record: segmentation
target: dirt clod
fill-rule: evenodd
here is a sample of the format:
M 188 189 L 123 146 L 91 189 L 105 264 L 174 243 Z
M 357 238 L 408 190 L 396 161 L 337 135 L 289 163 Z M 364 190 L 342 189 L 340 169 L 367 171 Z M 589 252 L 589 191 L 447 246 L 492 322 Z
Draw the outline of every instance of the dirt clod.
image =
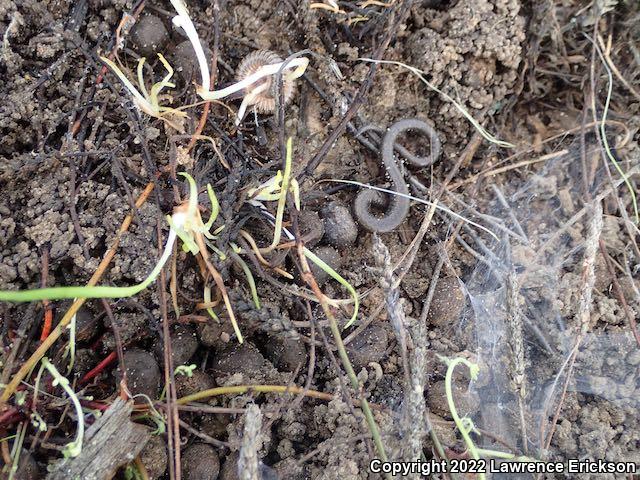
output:
M 214 375 L 222 377 L 239 373 L 251 377 L 260 373 L 268 362 L 265 359 L 255 346 L 245 341 L 243 344 L 236 344 L 232 345 L 220 353 L 216 358 L 213 365 Z
M 181 397 L 189 395 L 205 390 L 210 389 L 215 387 L 215 383 L 212 377 L 208 374 L 200 370 L 194 370 L 190 376 L 186 374 L 184 375 L 180 374 L 175 377 L 177 397 Z
M 222 350 L 229 346 L 230 341 L 235 341 L 233 327 L 227 319 L 216 320 L 211 318 L 207 318 L 207 321 L 199 324 L 197 328 L 200 342 L 204 345 L 212 348 L 216 350 Z
M 145 15 L 138 21 L 132 30 L 131 35 L 132 40 L 138 51 L 141 55 L 149 57 L 157 53 L 163 53 L 163 49 L 169 38 L 168 32 L 164 24 L 160 18 L 154 15 Z M 156 61 L 152 57 L 149 61 Z
M 307 353 L 304 344 L 300 339 L 287 336 L 277 335 L 268 336 L 268 338 L 264 345 L 264 351 L 267 358 L 280 370 L 292 372 L 301 365 L 307 364 Z
M 158 393 L 161 381 L 161 373 L 157 362 L 152 354 L 144 350 L 138 349 L 131 349 L 125 352 L 123 360 L 126 368 L 127 386 L 132 394 L 144 394 L 151 398 L 155 398 Z M 138 402 L 145 402 L 141 399 L 137 399 Z
M 461 382 L 454 381 L 452 387 L 452 393 L 456 408 L 460 416 L 471 415 L 475 414 L 479 407 L 479 398 L 477 392 Z M 429 407 L 435 414 L 447 418 L 451 418 L 451 413 L 447 401 L 445 391 L 445 381 L 441 380 L 434 384 L 430 390 L 427 399 Z
M 356 242 L 358 234 L 358 228 L 348 208 L 336 202 L 332 202 L 323 208 L 321 212 L 323 219 L 325 233 L 323 239 L 329 244 L 339 248 L 352 245 Z
M 359 334 L 347 347 L 347 351 L 355 369 L 359 369 L 365 367 L 371 362 L 378 362 L 384 357 L 388 342 L 388 336 L 385 329 L 378 325 L 372 325 Z
M 184 451 L 182 459 L 183 478 L 186 480 L 216 480 L 220 472 L 220 463 L 218 455 L 215 449 L 211 446 L 206 444 L 199 443 L 190 446 Z
M 191 42 L 189 40 L 185 40 L 177 45 L 171 55 L 171 63 L 174 67 L 174 69 L 186 83 L 199 76 L 199 68 L 197 58 Z M 208 48 L 204 47 L 204 51 L 208 62 L 210 62 L 211 52 Z
M 317 212 L 311 211 L 304 211 L 300 213 L 299 220 L 301 233 L 305 241 L 305 246 L 312 248 L 321 240 L 325 232 L 323 224 Z
M 198 339 L 195 331 L 191 326 L 179 325 L 171 332 L 171 344 L 174 367 L 187 364 L 198 348 Z M 155 345 L 155 351 L 159 362 L 162 361 L 162 354 L 164 346 L 162 341 L 160 338 Z
M 168 462 L 167 451 L 165 443 L 161 436 L 152 436 L 142 451 L 140 455 L 143 463 L 151 480 L 159 479 L 166 471 Z
M 439 326 L 453 325 L 458 320 L 465 303 L 464 293 L 461 288 L 458 279 L 454 277 L 446 277 L 438 280 L 434 293 L 427 318 L 428 322 L 434 325 Z

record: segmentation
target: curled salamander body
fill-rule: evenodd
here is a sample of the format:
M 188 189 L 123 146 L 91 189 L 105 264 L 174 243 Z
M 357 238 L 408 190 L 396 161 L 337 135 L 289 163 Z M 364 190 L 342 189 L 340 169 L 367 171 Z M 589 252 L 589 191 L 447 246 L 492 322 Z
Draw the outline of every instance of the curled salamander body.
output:
M 394 157 L 394 150 L 396 150 L 413 165 L 423 167 L 428 166 L 435 162 L 441 153 L 441 143 L 436 131 L 428 124 L 421 120 L 413 118 L 398 121 L 389 128 L 383 138 L 381 150 L 381 158 L 390 177 L 396 192 L 403 195 L 409 195 L 409 190 L 399 166 Z M 409 211 L 410 201 L 405 196 L 395 195 L 389 195 L 387 211 L 380 217 L 372 212 L 372 206 L 385 206 L 385 194 L 374 190 L 364 190 L 357 195 L 354 207 L 354 213 L 361 224 L 370 231 L 377 232 L 388 232 L 393 230 L 402 223 Z M 424 157 L 419 157 L 411 153 L 405 148 L 396 144 L 397 137 L 408 130 L 420 131 L 430 137 L 431 155 Z

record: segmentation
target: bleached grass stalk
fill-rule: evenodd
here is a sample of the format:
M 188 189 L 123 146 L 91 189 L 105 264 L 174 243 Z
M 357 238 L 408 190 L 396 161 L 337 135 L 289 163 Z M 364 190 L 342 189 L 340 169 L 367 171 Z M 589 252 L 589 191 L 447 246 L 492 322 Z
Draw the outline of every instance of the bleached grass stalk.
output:
M 44 357 L 41 362 L 43 368 L 47 369 L 54 379 L 52 384 L 54 387 L 58 385 L 66 392 L 75 407 L 78 425 L 76 439 L 72 442 L 66 445 L 63 450 L 63 454 L 65 458 L 76 457 L 81 453 L 83 444 L 84 434 L 84 416 L 81 404 L 75 392 L 70 388 L 68 379 L 61 375 L 54 365 L 45 357 Z
M 201 43 L 194 25 L 189 15 L 188 10 L 185 4 L 182 0 L 169 0 L 178 14 L 177 16 L 173 17 L 172 21 L 175 26 L 182 28 L 190 41 L 193 47 L 198 63 L 201 75 L 201 84 L 198 90 L 199 94 L 210 91 L 210 75 L 208 63 Z
M 289 186 L 292 164 L 292 139 L 290 136 L 286 145 L 286 154 L 285 167 L 280 186 L 276 217 L 275 220 L 274 236 L 270 248 L 274 248 L 279 244 L 282 230 L 282 222 Z
M 498 139 L 486 130 L 463 106 L 457 102 L 450 96 L 429 82 L 424 76 L 426 72 L 414 67 L 401 62 L 386 60 L 377 60 L 369 58 L 360 58 L 359 61 L 381 64 L 397 65 L 409 71 L 418 77 L 427 87 L 443 96 L 448 101 L 453 104 L 481 135 L 484 138 L 488 141 L 496 145 L 507 148 L 515 148 L 515 144 Z
M 244 118 L 247 108 L 254 103 L 256 98 L 270 88 L 273 82 L 263 81 L 267 77 L 275 75 L 284 67 L 283 78 L 283 82 L 289 82 L 298 78 L 303 75 L 309 63 L 309 59 L 305 57 L 297 57 L 288 62 L 285 68 L 285 62 L 281 62 L 262 66 L 253 74 L 221 90 L 210 92 L 199 92 L 200 96 L 205 100 L 211 101 L 220 99 L 243 90 L 247 91 L 239 108 L 236 119 L 236 126 Z
M 318 2 L 309 4 L 309 9 L 321 9 L 329 11 L 333 13 L 346 13 L 345 11 L 340 9 L 339 5 L 333 0 L 325 0 L 327 3 Z
M 220 99 L 247 88 L 259 82 L 268 76 L 276 75 L 284 65 L 284 61 L 273 64 L 265 65 L 261 67 L 253 74 L 247 77 L 242 80 L 220 90 L 208 92 L 203 98 L 206 100 L 215 100 Z M 303 75 L 309 63 L 309 59 L 305 57 L 298 57 L 289 61 L 286 66 L 286 69 L 291 71 L 285 72 L 285 80 L 296 79 Z M 268 81 L 261 88 L 260 92 L 264 91 L 268 86 Z
M 18 426 L 13 447 L 11 453 L 11 457 L 12 461 L 9 470 L 8 480 L 14 480 L 19 467 L 20 461 L 20 457 L 23 449 L 24 439 L 26 434 L 27 428 L 27 423 L 22 423 Z
M 242 119 L 247 108 L 258 95 L 270 87 L 270 82 L 266 82 L 262 85 L 255 86 L 266 77 L 275 75 L 280 72 L 284 65 L 284 62 L 263 66 L 253 74 L 236 83 L 217 91 L 211 91 L 210 75 L 208 63 L 200 39 L 183 0 L 169 0 L 178 14 L 172 20 L 174 25 L 183 29 L 193 47 L 199 66 L 201 77 L 201 84 L 197 89 L 198 94 L 204 101 L 211 101 L 220 99 L 245 89 L 249 92 L 245 97 L 241 105 L 237 118 Z M 283 75 L 283 81 L 291 81 L 303 75 L 309 63 L 309 59 L 305 57 L 297 57 L 287 63 Z

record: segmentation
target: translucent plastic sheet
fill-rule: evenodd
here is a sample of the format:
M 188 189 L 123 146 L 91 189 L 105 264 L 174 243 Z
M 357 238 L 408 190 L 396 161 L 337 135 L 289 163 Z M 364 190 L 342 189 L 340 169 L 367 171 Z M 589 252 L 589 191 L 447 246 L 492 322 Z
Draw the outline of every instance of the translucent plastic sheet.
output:
M 584 180 L 578 146 L 574 144 L 567 154 L 548 163 L 536 174 L 502 176 L 508 183 L 490 188 L 494 200 L 489 208 L 483 210 L 496 224 L 491 228 L 501 240 L 497 241 L 486 235 L 470 244 L 479 256 L 474 272 L 465 280 L 470 306 L 466 316 L 467 325 L 473 325 L 481 369 L 480 377 L 471 388 L 476 388 L 481 401 L 480 414 L 474 420 L 478 427 L 491 433 L 495 438 L 482 437 L 483 446 L 500 449 L 500 440 L 524 450 L 534 457 L 541 458 L 550 426 L 564 388 L 569 364 L 568 359 L 579 332 L 577 313 L 580 295 L 584 285 L 583 266 L 585 242 L 593 216 L 591 208 L 582 201 Z M 640 402 L 640 351 L 612 292 L 602 288 L 594 293 L 591 317 L 593 321 L 578 350 L 567 392 L 580 392 L 617 405 L 637 407 Z M 510 319 L 515 313 L 521 316 L 525 379 L 520 390 L 514 378 L 514 334 Z M 601 169 L 593 175 L 591 197 L 602 198 L 611 185 L 607 172 Z M 609 242 L 616 242 L 615 228 L 611 228 L 610 218 L 601 235 Z M 596 274 L 600 276 L 603 266 L 596 265 Z M 598 152 L 593 144 L 587 153 Z M 613 170 L 611 181 L 618 181 Z M 626 194 L 622 185 L 620 194 Z

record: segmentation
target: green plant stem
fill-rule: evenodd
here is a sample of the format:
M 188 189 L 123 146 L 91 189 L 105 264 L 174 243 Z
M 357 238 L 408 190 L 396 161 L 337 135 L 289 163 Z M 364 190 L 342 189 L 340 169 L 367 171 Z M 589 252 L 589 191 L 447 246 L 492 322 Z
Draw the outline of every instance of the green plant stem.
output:
M 80 286 L 54 287 L 20 291 L 0 291 L 0 301 L 17 302 L 27 302 L 45 300 L 71 299 L 82 298 L 123 298 L 132 296 L 147 288 L 156 279 L 172 252 L 173 244 L 177 237 L 174 229 L 170 230 L 163 254 L 148 277 L 142 282 L 136 285 L 127 287 L 93 286 Z
M 623 170 L 616 159 L 611 150 L 606 133 L 606 123 L 613 87 L 613 78 L 612 73 L 597 42 L 594 39 L 594 46 L 607 72 L 608 79 L 607 94 L 602 114 L 602 119 L 599 123 L 599 127 L 601 139 L 607 157 L 623 180 L 630 194 L 632 201 L 636 223 L 640 223 L 640 215 L 635 191 L 630 181 L 628 176 Z M 595 108 L 595 98 L 592 98 L 593 111 L 598 112 Z
M 42 359 L 42 364 L 54 378 L 54 387 L 56 384 L 60 385 L 67 394 L 74 405 L 76 412 L 78 424 L 78 427 L 76 439 L 72 442 L 66 445 L 63 451 L 66 457 L 76 457 L 81 453 L 84 436 L 84 416 L 80 402 L 74 391 L 70 388 L 68 379 L 61 375 L 53 364 L 52 365 L 46 357 Z
M 359 297 L 353 286 L 340 275 L 330 266 L 305 247 L 303 247 L 304 255 L 316 265 L 347 289 L 354 300 L 354 311 L 350 319 L 347 323 L 344 328 L 347 328 L 353 324 L 356 320 L 359 308 Z
M 466 446 L 472 458 L 478 460 L 480 457 L 478 450 L 469 434 L 470 430 L 464 423 L 458 413 L 453 399 L 452 386 L 452 378 L 455 367 L 460 364 L 467 366 L 471 372 L 472 377 L 477 376 L 477 372 L 478 366 L 461 357 L 450 360 L 446 359 L 448 366 L 445 378 L 445 391 L 449 408 L 453 419 L 464 440 Z M 485 473 L 478 473 L 478 480 L 486 480 Z
M 24 440 L 27 429 L 26 423 L 24 423 L 19 425 L 18 430 L 16 441 L 14 443 L 12 454 L 12 462 L 9 468 L 9 475 L 8 480 L 14 480 L 16 474 L 18 470 L 20 461 L 20 456 L 22 452 L 22 448 L 24 443 Z
M 329 321 L 331 331 L 342 362 L 353 388 L 357 393 L 360 389 L 360 385 L 347 353 L 336 321 L 328 308 L 324 311 Z M 361 401 L 361 407 L 372 435 L 379 455 L 384 462 L 388 461 L 387 457 L 377 425 L 371 409 L 366 399 L 362 396 Z
M 255 280 L 252 273 L 250 269 L 244 260 L 235 252 L 231 252 L 230 255 L 233 260 L 240 266 L 244 273 L 247 279 L 251 293 L 253 301 L 258 311 L 261 307 L 261 303 L 257 291 Z
M 289 189 L 291 171 L 292 161 L 292 138 L 289 136 L 286 146 L 286 151 L 285 168 L 283 174 L 277 208 L 275 221 L 274 236 L 272 243 L 269 248 L 273 249 L 279 244 L 281 236 L 282 224 L 282 220 L 286 203 L 287 194 Z
M 240 386 L 218 387 L 202 391 L 182 397 L 177 400 L 177 404 L 182 405 L 192 402 L 201 400 L 216 396 L 231 394 L 243 394 L 251 392 L 264 393 L 282 393 L 303 394 L 308 397 L 329 401 L 335 397 L 330 394 L 313 390 L 307 390 L 301 387 L 284 385 L 238 385 Z

